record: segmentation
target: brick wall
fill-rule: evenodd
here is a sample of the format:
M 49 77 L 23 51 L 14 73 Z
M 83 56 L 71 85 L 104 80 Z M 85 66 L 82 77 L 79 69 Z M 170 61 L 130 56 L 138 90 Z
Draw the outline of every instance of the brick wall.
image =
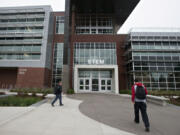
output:
M 50 74 L 50 70 L 46 68 L 26 68 L 20 67 L 19 69 L 18 67 L 17 79 L 16 83 L 16 87 L 21 88 L 37 88 L 50 87 L 50 83 L 49 78 Z
M 14 87 L 16 83 L 17 73 L 17 68 L 0 68 L 0 88 L 10 88 Z

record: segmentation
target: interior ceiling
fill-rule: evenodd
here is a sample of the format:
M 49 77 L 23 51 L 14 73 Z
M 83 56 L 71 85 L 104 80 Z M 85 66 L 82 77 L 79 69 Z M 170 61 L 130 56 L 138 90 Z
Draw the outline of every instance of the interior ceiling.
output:
M 116 23 L 120 25 L 124 23 L 124 22 L 131 13 L 140 0 L 71 0 L 71 4 L 77 13 L 107 13 L 115 15 Z

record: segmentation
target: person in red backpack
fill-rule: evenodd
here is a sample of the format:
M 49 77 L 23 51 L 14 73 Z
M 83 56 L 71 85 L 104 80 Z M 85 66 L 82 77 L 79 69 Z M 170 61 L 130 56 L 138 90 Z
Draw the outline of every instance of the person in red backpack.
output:
M 134 104 L 134 109 L 135 117 L 134 121 L 135 123 L 139 123 L 139 109 L 141 112 L 142 120 L 143 120 L 145 127 L 145 131 L 149 132 L 150 131 L 149 127 L 150 128 L 149 120 L 148 117 L 146 109 L 147 110 L 146 100 L 147 90 L 145 86 L 141 83 L 137 80 L 139 79 L 135 79 L 135 82 L 133 86 L 132 87 L 132 101 Z

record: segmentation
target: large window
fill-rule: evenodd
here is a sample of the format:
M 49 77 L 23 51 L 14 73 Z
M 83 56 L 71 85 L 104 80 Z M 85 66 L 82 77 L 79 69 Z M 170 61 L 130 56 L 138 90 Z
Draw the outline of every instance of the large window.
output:
M 112 16 L 108 15 L 104 16 L 105 15 L 90 15 L 86 14 L 84 15 L 80 14 L 76 16 L 76 33 L 79 34 L 113 34 L 113 27 Z
M 43 30 L 43 26 L 31 26 L 29 27 L 1 27 L 0 29 L 0 33 L 41 33 Z
M 10 24 L 11 23 L 15 24 L 13 23 L 33 23 L 31 22 L 35 23 L 39 23 L 37 22 L 41 23 L 44 22 L 44 17 L 38 17 L 34 18 L 22 18 L 8 19 L 0 19 L 0 24 L 6 23 Z
M 27 42 L 31 41 L 35 42 L 36 41 L 42 41 L 42 37 L 0 37 L 0 44 L 2 44 L 2 42 L 6 42 L 7 43 L 9 41 L 15 41 L 13 42 L 20 41 L 26 41 L 24 42 L 28 41 Z
M 79 43 L 75 43 L 74 46 L 74 64 L 78 64 L 93 65 L 116 65 L 116 45 L 115 43 L 111 43 L 95 42 L 96 43 L 90 42 L 81 42 Z
M 4 44 L 6 45 L 0 44 L 0 60 L 38 60 L 40 59 L 41 49 L 41 44 Z
M 179 65 L 180 59 L 180 42 L 176 40 L 177 41 L 171 41 L 178 38 L 175 37 L 159 36 L 151 38 L 150 36 L 146 37 L 142 36 L 135 36 L 131 37 L 132 40 L 136 39 L 136 41 L 132 41 L 130 47 L 131 45 L 131 49 L 127 49 L 126 55 L 127 61 L 128 59 L 127 70 L 129 79 L 129 84 L 132 85 L 133 83 L 133 79 L 137 78 L 142 82 L 144 83 L 146 87 L 150 90 L 180 90 L 180 63 Z
M 56 16 L 56 34 L 64 34 L 64 16 Z
M 63 61 L 63 48 L 64 44 L 62 43 L 56 43 L 54 47 L 54 55 L 53 62 L 54 60 L 53 67 L 53 75 L 52 79 L 53 77 L 52 85 L 53 87 L 57 85 L 59 81 L 63 80 L 62 79 L 62 75 Z

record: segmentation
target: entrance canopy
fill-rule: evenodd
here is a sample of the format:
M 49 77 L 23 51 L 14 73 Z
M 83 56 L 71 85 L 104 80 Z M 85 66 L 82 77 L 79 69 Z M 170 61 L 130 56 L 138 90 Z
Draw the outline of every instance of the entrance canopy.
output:
M 118 66 L 116 65 L 75 65 L 74 70 L 74 89 L 76 93 L 85 92 L 110 92 L 118 94 L 119 90 L 118 77 Z

